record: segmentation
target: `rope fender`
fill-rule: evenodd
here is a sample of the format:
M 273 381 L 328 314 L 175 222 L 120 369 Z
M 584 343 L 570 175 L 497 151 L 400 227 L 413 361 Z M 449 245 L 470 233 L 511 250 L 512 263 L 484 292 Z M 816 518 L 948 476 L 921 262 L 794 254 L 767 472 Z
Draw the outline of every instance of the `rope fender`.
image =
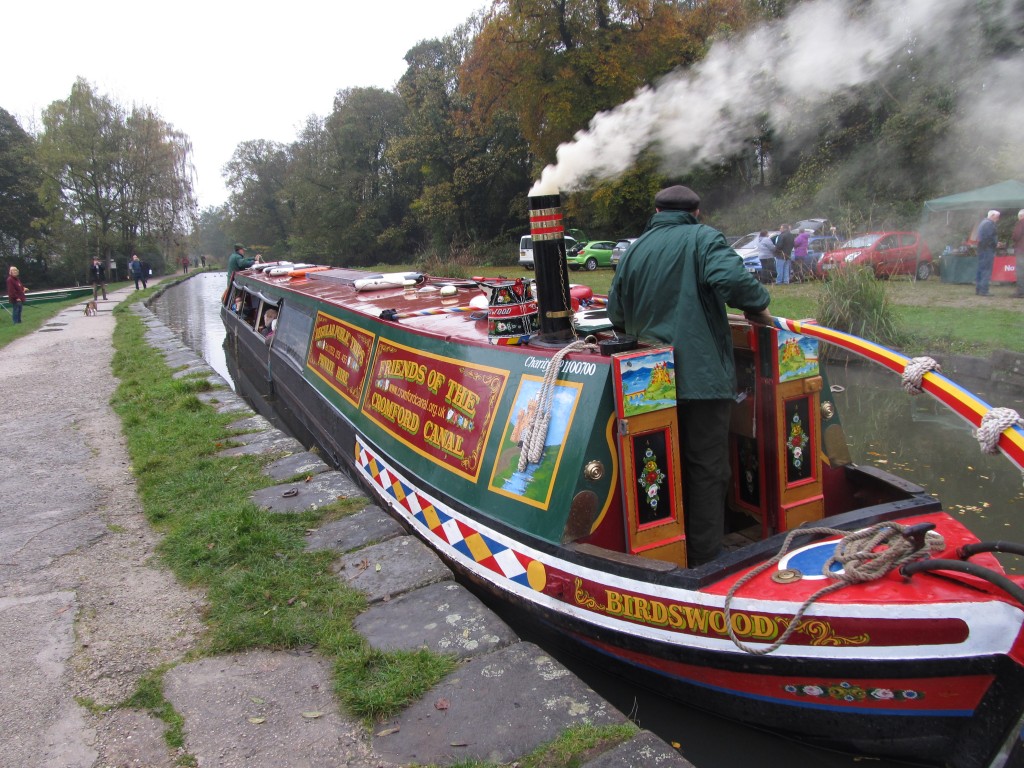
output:
M 1017 425 L 1024 427 L 1024 420 L 1015 410 L 1008 408 L 996 407 L 988 411 L 982 418 L 979 428 L 975 431 L 975 435 L 983 452 L 990 454 L 998 453 L 998 443 L 1002 432 L 1011 427 Z
M 533 418 L 525 424 L 523 431 L 522 448 L 517 470 L 522 473 L 530 463 L 539 463 L 544 451 L 549 424 L 551 419 L 551 409 L 558 373 L 563 359 L 572 352 L 589 351 L 598 351 L 597 345 L 583 341 L 577 340 L 557 351 L 549 361 L 541 387 L 537 395 L 538 406 L 533 414 Z
M 906 392 L 911 395 L 921 394 L 924 390 L 921 384 L 924 374 L 931 371 L 936 371 L 941 372 L 941 366 L 933 359 L 929 357 L 917 357 L 912 359 L 906 364 L 901 378 L 903 387 Z

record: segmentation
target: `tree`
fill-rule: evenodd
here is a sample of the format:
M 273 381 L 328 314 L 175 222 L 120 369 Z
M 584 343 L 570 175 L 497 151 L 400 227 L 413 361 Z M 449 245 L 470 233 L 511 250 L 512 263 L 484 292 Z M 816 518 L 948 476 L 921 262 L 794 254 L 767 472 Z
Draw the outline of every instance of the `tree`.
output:
M 73 86 L 68 99 L 53 102 L 43 113 L 44 132 L 39 142 L 39 162 L 43 172 L 43 201 L 47 205 L 52 231 L 64 233 L 53 240 L 55 247 L 63 250 L 83 270 L 93 255 L 106 261 L 117 253 L 127 260 L 142 236 L 176 256 L 184 249 L 188 233 L 194 228 L 195 213 L 191 161 L 191 147 L 188 139 L 144 105 L 128 111 L 79 78 Z M 81 229 L 81 237 L 68 237 L 68 226 Z M 85 247 L 68 248 L 72 241 L 83 242 Z
M 36 232 L 35 227 L 46 213 L 38 199 L 38 192 L 42 179 L 35 157 L 36 148 L 34 139 L 24 131 L 12 115 L 0 108 L 0 254 L 6 261 L 16 257 L 23 267 L 26 247 Z
M 233 214 L 234 228 L 239 239 L 267 248 L 284 249 L 288 241 L 290 211 L 282 194 L 288 177 L 290 159 L 287 145 L 264 140 L 252 140 L 238 145 L 230 160 L 225 166 L 225 176 L 230 193 L 228 203 Z

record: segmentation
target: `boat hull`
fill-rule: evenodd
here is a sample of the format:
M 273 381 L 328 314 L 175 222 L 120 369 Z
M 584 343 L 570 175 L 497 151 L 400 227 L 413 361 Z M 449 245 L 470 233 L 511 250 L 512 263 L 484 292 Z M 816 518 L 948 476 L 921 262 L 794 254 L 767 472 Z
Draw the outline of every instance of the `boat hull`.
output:
M 621 538 L 579 535 L 621 515 L 608 364 L 597 360 L 577 364 L 581 382 L 564 385 L 578 418 L 557 447 L 545 496 L 525 497 L 502 486 L 497 467 L 507 460 L 518 394 L 552 352 L 504 350 L 453 342 L 451 336 L 419 334 L 394 323 L 378 323 L 366 315 L 256 281 L 244 288 L 264 306 L 301 305 L 300 332 L 289 334 L 286 312 L 272 342 L 254 331 L 259 323 L 222 308 L 228 354 L 258 409 L 284 414 L 289 427 L 320 446 L 326 460 L 355 474 L 376 500 L 437 553 L 465 583 L 546 625 L 605 666 L 680 700 L 736 720 L 840 749 L 968 768 L 987 766 L 1004 742 L 1015 740 L 1024 703 L 1020 607 L 978 584 L 949 583 L 920 575 L 912 586 L 894 572 L 868 586 L 854 586 L 810 606 L 798 622 L 794 617 L 820 586 L 811 576 L 796 584 L 775 584 L 768 574 L 750 573 L 780 550 L 785 534 L 778 534 L 698 569 L 628 553 Z M 857 488 L 866 505 L 831 515 L 828 525 L 850 532 L 888 520 L 937 526 L 953 546 L 974 539 L 926 493 L 883 473 L 848 466 L 834 469 L 826 488 Z M 465 442 L 479 433 L 483 460 L 475 461 L 461 441 L 409 439 L 417 413 L 387 405 L 389 392 L 399 405 L 419 399 L 420 414 L 453 420 L 476 404 Z M 449 383 L 447 411 L 430 400 L 430 391 L 394 386 L 395 380 L 423 378 L 427 370 Z M 792 562 L 813 574 L 807 563 L 834 549 L 834 539 L 821 546 L 809 535 L 797 539 Z M 770 653 L 743 651 L 739 641 L 762 652 L 792 624 L 796 625 L 786 642 Z M 743 577 L 752 584 L 727 605 L 727 592 Z M 357 351 L 362 363 L 343 372 L 333 376 L 335 363 L 350 363 Z M 570 506 L 564 528 L 552 512 Z M 603 474 L 590 471 L 597 464 L 614 470 Z M 806 488 L 807 478 L 799 476 L 792 486 Z M 469 391 L 482 380 L 491 388 Z M 480 407 L 490 390 L 494 401 Z
M 40 291 L 31 291 L 26 293 L 25 305 L 30 306 L 51 303 L 56 303 L 79 298 L 84 298 L 92 295 L 93 290 L 91 286 L 69 288 Z M 11 305 L 8 297 L 4 296 L 0 301 L 0 306 L 9 309 Z

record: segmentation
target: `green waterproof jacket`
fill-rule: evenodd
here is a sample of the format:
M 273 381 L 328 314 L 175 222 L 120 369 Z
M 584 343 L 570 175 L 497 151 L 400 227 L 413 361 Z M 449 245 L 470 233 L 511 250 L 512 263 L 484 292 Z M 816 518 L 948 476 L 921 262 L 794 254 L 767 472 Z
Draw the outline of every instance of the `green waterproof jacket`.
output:
M 229 285 L 235 272 L 247 269 L 255 263 L 255 259 L 244 256 L 237 251 L 234 251 L 229 258 L 227 268 Z
M 607 306 L 609 318 L 616 327 L 648 343 L 673 345 L 675 349 L 675 368 L 678 399 L 730 399 L 735 397 L 735 369 L 732 340 L 725 308 L 727 304 L 742 311 L 759 312 L 766 309 L 770 301 L 769 292 L 743 266 L 741 257 L 731 249 L 719 231 L 701 224 L 689 212 L 671 211 L 657 212 L 649 221 L 645 232 L 630 247 L 621 260 L 612 282 Z

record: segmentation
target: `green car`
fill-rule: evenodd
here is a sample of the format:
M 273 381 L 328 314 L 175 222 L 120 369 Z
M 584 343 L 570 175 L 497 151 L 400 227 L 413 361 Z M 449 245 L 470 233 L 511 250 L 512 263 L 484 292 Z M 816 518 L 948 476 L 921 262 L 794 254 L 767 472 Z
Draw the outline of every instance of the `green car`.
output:
M 601 267 L 610 267 L 612 250 L 615 245 L 615 241 L 591 241 L 566 251 L 568 268 L 575 270 L 582 268 L 591 271 Z

